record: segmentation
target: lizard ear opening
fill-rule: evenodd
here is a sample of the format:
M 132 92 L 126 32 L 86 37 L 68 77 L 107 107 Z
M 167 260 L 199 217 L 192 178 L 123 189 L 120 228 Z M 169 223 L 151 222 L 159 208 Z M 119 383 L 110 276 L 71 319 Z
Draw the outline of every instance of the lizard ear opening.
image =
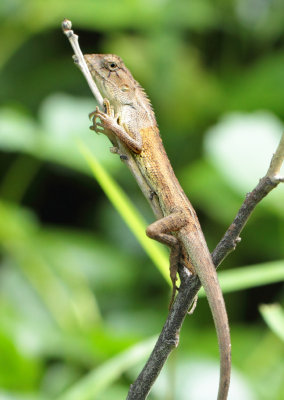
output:
M 120 88 L 122 92 L 128 92 L 129 90 L 129 86 L 125 84 L 122 86 L 120 87 L 122 88 Z

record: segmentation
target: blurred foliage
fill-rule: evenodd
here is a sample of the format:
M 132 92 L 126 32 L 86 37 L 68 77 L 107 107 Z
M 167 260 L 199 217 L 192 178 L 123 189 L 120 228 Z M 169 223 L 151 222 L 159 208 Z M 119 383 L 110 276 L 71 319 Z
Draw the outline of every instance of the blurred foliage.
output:
M 94 163 L 114 178 L 130 199 L 122 198 L 122 206 L 131 201 L 142 214 L 133 224 L 133 229 L 142 229 L 143 221 L 154 221 L 150 210 L 129 173 L 114 155 L 110 154 L 106 137 L 90 134 L 88 116 L 95 103 L 80 72 L 73 67 L 71 47 L 59 29 L 64 16 L 71 20 L 84 52 L 110 52 L 119 54 L 146 90 L 153 103 L 166 148 L 178 177 L 198 212 L 210 249 L 214 248 L 234 216 L 245 195 L 265 172 L 283 129 L 284 111 L 284 5 L 282 0 L 85 0 L 81 1 L 1 0 L 0 11 L 0 286 L 0 400 L 90 399 L 111 400 L 125 398 L 130 383 L 134 379 L 150 351 L 166 317 L 169 289 L 159 271 L 152 262 L 92 177 Z M 220 273 L 231 323 L 233 350 L 233 375 L 230 399 L 267 400 L 284 398 L 283 331 L 283 290 L 284 190 L 282 185 L 258 206 L 243 233 L 241 243 L 222 265 L 227 271 Z M 209 399 L 217 389 L 218 355 L 216 336 L 206 301 L 200 299 L 195 314 L 185 321 L 179 349 L 173 354 L 148 399 Z M 153 252 L 166 252 L 153 243 Z M 258 310 L 261 303 L 278 303 L 272 306 L 263 306 Z M 109 175 L 101 175 L 102 187 Z

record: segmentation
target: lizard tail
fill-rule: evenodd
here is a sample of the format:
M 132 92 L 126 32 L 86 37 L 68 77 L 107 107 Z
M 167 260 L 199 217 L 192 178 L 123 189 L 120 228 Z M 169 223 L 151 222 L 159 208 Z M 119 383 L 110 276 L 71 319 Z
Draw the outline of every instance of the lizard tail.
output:
M 229 325 L 225 304 L 218 279 L 216 270 L 212 260 L 204 238 L 202 233 L 200 230 L 198 245 L 196 242 L 196 236 L 194 237 L 196 246 L 192 247 L 193 239 L 192 232 L 188 232 L 187 239 L 184 243 L 190 257 L 193 266 L 204 288 L 212 314 L 214 321 L 218 340 L 220 356 L 220 373 L 218 395 L 217 400 L 227 400 L 230 382 L 231 368 L 231 345 Z
M 231 346 L 229 326 L 225 304 L 215 268 L 211 261 L 212 270 L 208 273 L 210 273 L 211 284 L 208 286 L 202 279 L 201 274 L 198 275 L 206 293 L 209 305 L 211 310 L 215 325 L 218 339 L 220 358 L 220 374 L 218 394 L 217 400 L 227 400 L 230 382 L 231 368 Z

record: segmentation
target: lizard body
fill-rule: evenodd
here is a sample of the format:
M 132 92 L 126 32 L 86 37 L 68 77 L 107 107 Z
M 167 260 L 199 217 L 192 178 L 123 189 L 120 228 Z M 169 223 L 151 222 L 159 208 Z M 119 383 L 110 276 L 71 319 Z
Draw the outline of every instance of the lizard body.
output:
M 230 349 L 230 337 L 228 321 L 226 310 L 216 271 L 214 266 L 196 214 L 192 206 L 180 185 L 174 173 L 162 143 L 152 107 L 144 91 L 125 66 L 123 62 L 118 56 L 110 54 L 104 55 L 98 54 L 84 55 L 84 57 L 92 76 L 105 100 L 106 113 L 97 109 L 93 114 L 93 124 L 92 129 L 106 134 L 116 147 L 120 140 L 131 153 L 149 190 L 149 198 L 157 197 L 162 217 L 148 227 L 145 233 L 150 237 L 170 247 L 170 274 L 173 284 L 172 302 L 173 301 L 176 289 L 176 277 L 179 263 L 183 264 L 192 272 L 197 274 L 205 290 L 214 320 L 218 338 L 221 361 L 218 400 L 223 400 L 227 399 L 230 377 L 231 360 Z M 100 123 L 96 122 L 97 118 L 100 118 Z

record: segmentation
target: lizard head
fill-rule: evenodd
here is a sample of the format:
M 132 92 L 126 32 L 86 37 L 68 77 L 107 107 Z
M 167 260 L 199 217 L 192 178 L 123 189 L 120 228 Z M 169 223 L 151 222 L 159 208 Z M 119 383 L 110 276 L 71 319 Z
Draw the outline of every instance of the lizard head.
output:
M 114 103 L 127 104 L 131 105 L 135 95 L 135 90 L 139 85 L 125 66 L 121 58 L 116 55 L 110 54 L 85 54 L 84 58 L 96 84 L 103 97 L 107 98 L 110 102 Z

